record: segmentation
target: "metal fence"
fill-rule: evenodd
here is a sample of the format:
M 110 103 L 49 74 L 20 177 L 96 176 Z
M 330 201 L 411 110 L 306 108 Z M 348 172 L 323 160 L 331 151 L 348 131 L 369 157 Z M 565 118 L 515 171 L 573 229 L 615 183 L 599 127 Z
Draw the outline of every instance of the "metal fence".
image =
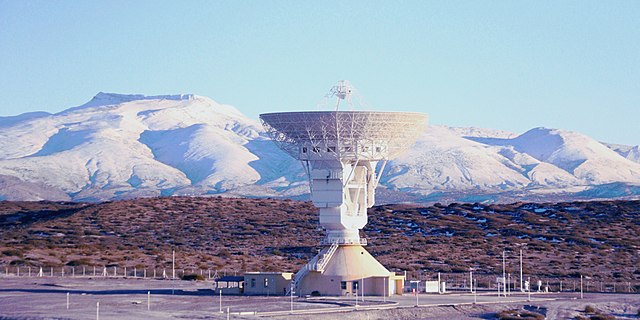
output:
M 192 275 L 200 276 L 206 280 L 213 280 L 226 275 L 238 275 L 237 271 L 193 268 L 184 269 L 160 268 L 145 268 L 129 267 L 107 266 L 75 266 L 53 267 L 21 266 L 5 266 L 0 268 L 0 277 L 4 276 L 17 277 L 64 277 L 107 278 L 130 278 L 153 279 L 181 279 L 185 276 Z
M 75 266 L 53 267 L 23 266 L 5 266 L 0 268 L 0 277 L 57 277 L 112 278 L 131 278 L 164 280 L 181 279 L 186 275 L 199 275 L 206 281 L 213 281 L 218 278 L 228 275 L 243 275 L 240 271 L 193 268 L 186 269 L 121 267 L 115 266 Z M 408 276 L 404 291 L 410 292 L 417 287 L 418 291 L 424 290 L 424 281 L 439 280 L 446 283 L 446 291 L 471 291 L 470 281 L 472 276 L 468 273 L 424 273 L 416 277 Z M 640 293 L 640 282 L 634 279 L 627 280 L 596 279 L 584 277 L 582 281 L 582 291 L 587 292 L 612 293 Z M 563 278 L 534 276 L 530 277 L 524 276 L 522 284 L 529 280 L 531 292 L 579 292 L 581 278 Z M 518 276 L 510 275 L 505 282 L 501 282 L 502 274 L 487 274 L 473 273 L 474 288 L 480 291 L 497 291 L 499 286 L 513 292 L 521 291 L 521 282 Z
M 446 290 L 451 291 L 471 291 L 471 278 L 473 278 L 474 288 L 480 291 L 497 291 L 498 287 L 509 290 L 513 292 L 520 292 L 522 287 L 525 287 L 525 281 L 528 281 L 531 292 L 580 292 L 581 279 L 573 277 L 565 277 L 523 276 L 522 283 L 518 275 L 511 275 L 506 277 L 506 281 L 502 281 L 502 274 L 485 274 L 473 273 L 472 277 L 469 273 L 432 273 L 426 274 L 426 273 L 414 278 L 408 276 L 405 291 L 410 292 L 418 285 L 422 284 L 422 286 L 416 289 L 424 290 L 424 281 L 435 281 L 439 280 L 446 283 Z M 627 281 L 620 279 L 595 279 L 585 276 L 582 280 L 582 291 L 587 292 L 610 293 L 640 293 L 640 282 L 636 279 L 630 279 Z M 413 280 L 413 286 L 410 284 Z

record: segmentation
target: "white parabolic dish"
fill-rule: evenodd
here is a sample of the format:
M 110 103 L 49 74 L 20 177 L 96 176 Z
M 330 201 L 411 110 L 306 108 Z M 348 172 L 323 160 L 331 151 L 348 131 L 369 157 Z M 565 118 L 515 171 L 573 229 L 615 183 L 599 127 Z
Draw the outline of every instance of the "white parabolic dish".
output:
M 331 159 L 348 160 L 365 160 L 374 161 L 391 159 L 410 147 L 424 130 L 427 120 L 427 114 L 408 112 L 350 111 L 303 111 L 260 114 L 260 119 L 271 138 L 284 150 L 295 158 L 302 160 L 327 160 Z

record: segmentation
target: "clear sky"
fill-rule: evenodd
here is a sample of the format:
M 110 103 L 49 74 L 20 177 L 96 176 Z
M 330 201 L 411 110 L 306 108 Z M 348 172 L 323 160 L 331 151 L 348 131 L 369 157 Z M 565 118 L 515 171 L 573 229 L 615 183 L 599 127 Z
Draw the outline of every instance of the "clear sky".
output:
M 540 126 L 579 131 L 602 141 L 640 145 L 640 1 L 302 1 L 75 1 L 0 0 L 0 117 L 38 110 L 56 112 L 88 102 L 97 92 L 157 94 L 196 93 L 236 107 L 254 119 L 261 112 L 313 109 L 336 80 L 349 79 L 374 109 L 427 112 L 433 124 L 485 127 L 520 132 Z

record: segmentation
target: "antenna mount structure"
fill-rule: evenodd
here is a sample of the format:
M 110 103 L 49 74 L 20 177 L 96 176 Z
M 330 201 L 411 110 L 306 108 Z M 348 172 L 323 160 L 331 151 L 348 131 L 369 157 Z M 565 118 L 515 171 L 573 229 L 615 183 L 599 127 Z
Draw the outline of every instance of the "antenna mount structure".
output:
M 367 243 L 366 239 L 360 237 L 360 230 L 368 223 L 367 210 L 375 204 L 375 191 L 387 161 L 397 156 L 411 146 L 426 127 L 427 116 L 421 113 L 365 111 L 337 111 L 342 99 L 350 104 L 354 89 L 345 79 L 332 87 L 326 98 L 336 97 L 335 111 L 314 111 L 271 113 L 261 114 L 260 118 L 267 133 L 278 146 L 293 157 L 302 161 L 310 181 L 311 199 L 320 212 L 319 216 L 320 224 L 326 231 L 326 236 L 320 243 L 326 247 L 297 273 L 292 285 L 299 295 L 310 294 L 315 290 L 324 295 L 341 295 L 350 294 L 357 290 L 353 284 L 355 278 L 374 282 L 370 294 L 383 293 L 374 291 L 383 288 L 391 288 L 391 282 L 375 284 L 375 281 L 392 281 L 396 276 L 385 268 L 363 248 Z M 341 284 L 349 281 L 349 285 Z

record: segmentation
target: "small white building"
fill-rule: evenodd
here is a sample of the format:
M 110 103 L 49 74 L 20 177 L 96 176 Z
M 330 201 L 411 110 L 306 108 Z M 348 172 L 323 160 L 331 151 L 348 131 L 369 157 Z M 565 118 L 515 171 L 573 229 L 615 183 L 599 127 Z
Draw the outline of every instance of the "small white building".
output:
M 286 295 L 290 287 L 293 275 L 293 273 L 287 272 L 248 272 L 244 274 L 244 295 Z

